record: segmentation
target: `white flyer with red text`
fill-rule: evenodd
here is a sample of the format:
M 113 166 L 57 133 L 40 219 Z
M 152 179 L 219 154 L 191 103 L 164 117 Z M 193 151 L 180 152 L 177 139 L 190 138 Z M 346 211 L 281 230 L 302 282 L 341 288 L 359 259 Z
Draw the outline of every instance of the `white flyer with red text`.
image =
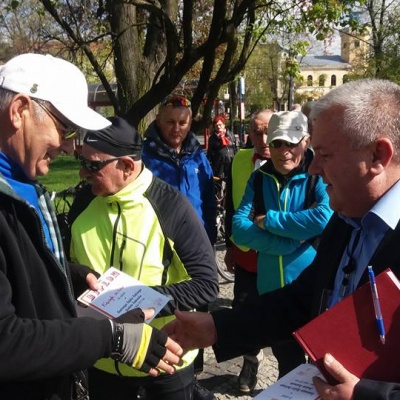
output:
M 160 293 L 136 279 L 111 266 L 99 279 L 101 287 L 98 291 L 93 290 L 89 290 L 83 293 L 78 299 L 78 301 L 94 309 L 110 318 L 116 318 L 135 308 L 148 309 L 153 308 L 155 311 L 153 318 L 169 301 L 168 297 Z M 151 320 L 151 319 L 145 321 L 147 322 Z

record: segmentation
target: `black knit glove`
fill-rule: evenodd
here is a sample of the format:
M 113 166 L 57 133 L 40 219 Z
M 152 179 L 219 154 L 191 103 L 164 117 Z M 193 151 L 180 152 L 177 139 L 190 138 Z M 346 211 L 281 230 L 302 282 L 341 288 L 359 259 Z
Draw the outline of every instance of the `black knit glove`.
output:
M 126 364 L 148 374 L 151 368 L 155 368 L 166 353 L 165 345 L 168 337 L 166 333 L 158 330 L 144 323 L 144 314 L 141 309 L 135 309 L 126 313 L 112 321 L 113 327 L 113 340 L 111 357 L 118 361 Z

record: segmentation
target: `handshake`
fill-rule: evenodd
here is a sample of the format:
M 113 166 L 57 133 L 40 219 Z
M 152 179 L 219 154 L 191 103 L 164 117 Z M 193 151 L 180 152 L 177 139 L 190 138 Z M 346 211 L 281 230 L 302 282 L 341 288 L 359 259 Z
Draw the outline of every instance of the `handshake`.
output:
M 127 364 L 152 376 L 158 376 L 161 370 L 172 375 L 175 371 L 174 365 L 180 365 L 182 353 L 187 350 L 198 348 L 203 348 L 214 345 L 217 341 L 216 327 L 212 315 L 206 312 L 185 312 L 179 311 L 175 312 L 176 319 L 164 326 L 162 331 L 145 324 L 144 320 L 151 316 L 146 317 L 141 309 L 135 309 L 112 321 L 114 326 L 113 335 L 113 351 L 111 357 L 119 361 Z
M 145 323 L 145 321 L 154 316 L 154 309 L 150 309 L 142 310 L 138 308 L 127 312 L 119 317 L 110 320 L 112 330 L 111 351 L 112 352 L 104 355 L 155 377 L 159 375 L 161 371 L 172 374 L 176 371 L 174 366 L 182 364 L 181 357 L 184 352 L 181 346 L 169 337 L 167 333 L 159 330 Z M 76 293 L 82 293 L 89 288 L 92 290 L 99 290 L 98 273 L 95 273 L 86 266 L 70 263 L 70 271 L 75 278 L 73 281 L 75 285 L 74 289 Z
M 112 327 L 112 344 L 111 357 L 119 362 L 124 363 L 143 372 L 147 373 L 151 376 L 158 376 L 161 370 L 172 375 L 175 371 L 174 365 L 180 365 L 183 352 L 182 347 L 168 337 L 167 333 L 156 329 L 145 323 L 145 313 L 140 309 L 134 309 L 115 319 L 110 320 Z

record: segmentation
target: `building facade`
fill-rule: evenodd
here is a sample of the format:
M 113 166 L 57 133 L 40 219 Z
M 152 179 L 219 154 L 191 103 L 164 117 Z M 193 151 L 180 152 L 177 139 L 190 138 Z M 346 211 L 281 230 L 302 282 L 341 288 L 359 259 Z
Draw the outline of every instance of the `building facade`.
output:
M 317 99 L 331 90 L 331 89 L 344 83 L 348 80 L 348 75 L 354 70 L 365 65 L 370 48 L 370 36 L 368 32 L 361 36 L 352 34 L 349 29 L 345 29 L 340 32 L 340 38 L 341 46 L 340 55 L 309 55 L 303 58 L 300 64 L 301 81 L 300 85 L 296 89 L 296 97 L 302 103 L 308 101 Z
M 370 50 L 370 32 L 367 32 L 363 35 L 355 35 L 348 29 L 343 29 L 340 33 L 340 54 L 319 54 L 315 55 L 307 54 L 300 62 L 300 79 L 297 78 L 291 82 L 278 82 L 278 96 L 279 100 L 275 101 L 275 108 L 281 110 L 286 110 L 289 108 L 288 103 L 288 97 L 293 96 L 292 101 L 303 104 L 308 101 L 316 100 L 328 92 L 333 88 L 347 82 L 350 73 L 365 67 Z M 281 64 L 282 68 L 288 62 L 289 56 L 288 52 L 282 48 L 281 57 Z

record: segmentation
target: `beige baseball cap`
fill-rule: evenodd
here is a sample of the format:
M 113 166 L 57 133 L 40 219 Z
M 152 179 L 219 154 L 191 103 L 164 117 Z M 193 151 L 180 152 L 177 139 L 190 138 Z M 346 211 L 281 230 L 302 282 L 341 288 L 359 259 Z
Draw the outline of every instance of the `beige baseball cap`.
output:
M 0 87 L 18 93 L 22 93 L 34 98 L 44 100 L 50 102 L 53 106 L 62 115 L 75 127 L 91 130 L 97 130 L 105 128 L 111 124 L 111 122 L 93 110 L 88 105 L 88 86 L 85 78 L 82 72 L 73 64 L 60 58 L 57 58 L 50 55 L 46 55 L 27 53 L 15 57 L 0 67 Z
M 308 121 L 306 116 L 301 111 L 283 111 L 281 112 L 277 112 L 272 115 L 268 125 L 267 136 L 267 143 L 269 144 L 275 140 L 281 140 L 293 143 L 299 143 L 304 137 L 309 135 L 308 128 Z

